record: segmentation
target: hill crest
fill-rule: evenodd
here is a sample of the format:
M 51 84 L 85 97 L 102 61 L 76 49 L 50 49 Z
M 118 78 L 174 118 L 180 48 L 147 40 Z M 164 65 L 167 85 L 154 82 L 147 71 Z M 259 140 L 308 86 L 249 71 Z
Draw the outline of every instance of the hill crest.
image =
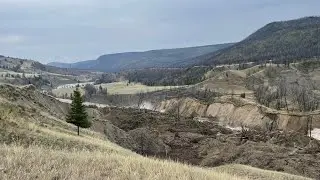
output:
M 201 46 L 181 48 L 152 50 L 137 52 L 126 52 L 122 53 L 108 54 L 100 56 L 97 60 L 92 60 L 79 62 L 68 64 L 54 62 L 47 64 L 55 66 L 67 68 L 86 69 L 97 70 L 109 72 L 117 72 L 123 70 L 133 69 L 173 67 L 179 67 L 187 65 L 193 64 L 193 58 L 231 46 L 234 43 L 225 43 L 227 44 L 222 44 Z
M 243 40 L 233 45 L 221 50 L 198 57 L 194 59 L 197 65 L 209 65 L 226 64 L 250 62 L 263 63 L 266 61 L 271 60 L 280 62 L 289 61 L 308 59 L 316 57 L 320 57 L 320 17 L 306 17 L 294 20 L 273 22 L 266 25 L 255 32 Z

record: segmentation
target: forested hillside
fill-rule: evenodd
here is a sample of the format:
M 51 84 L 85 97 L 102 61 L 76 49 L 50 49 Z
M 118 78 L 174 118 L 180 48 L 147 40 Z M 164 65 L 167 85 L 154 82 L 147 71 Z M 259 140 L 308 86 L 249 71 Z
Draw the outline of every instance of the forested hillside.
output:
M 122 70 L 135 69 L 150 68 L 179 67 L 194 64 L 193 58 L 225 48 L 230 46 L 234 43 L 228 43 L 226 44 L 221 44 L 204 46 L 183 48 L 154 50 L 142 52 L 129 52 L 114 54 L 109 54 L 100 56 L 97 60 L 92 60 L 74 63 L 73 64 L 63 63 L 56 63 L 58 62 L 49 63 L 49 65 L 66 68 L 87 69 L 103 71 L 108 72 L 116 72 Z
M 21 72 L 28 73 L 40 73 L 44 72 L 60 74 L 67 75 L 79 75 L 84 73 L 88 73 L 89 72 L 81 70 L 66 68 L 61 68 L 53 66 L 41 64 L 42 63 L 32 60 L 22 59 L 11 57 L 0 56 L 0 68 L 7 70 L 13 71 L 23 73 Z
M 86 60 L 88 61 L 83 61 L 74 63 L 70 63 L 56 62 L 52 62 L 48 64 L 48 65 L 56 67 L 65 68 L 71 68 L 84 69 L 88 69 L 95 64 L 94 63 L 95 60 Z
M 139 82 L 146 85 L 151 86 L 168 86 L 185 85 L 189 85 L 198 83 L 204 80 L 204 74 L 210 70 L 212 68 L 208 67 L 192 67 L 190 68 L 152 68 L 148 69 L 134 70 L 126 72 L 123 73 L 125 78 L 129 80 L 131 82 Z
M 281 62 L 307 59 L 320 56 L 320 17 L 308 17 L 299 19 L 287 21 L 275 22 L 269 24 L 260 29 L 242 41 L 222 50 L 204 55 L 194 59 L 196 64 L 207 65 L 249 62 L 264 62 L 270 60 Z

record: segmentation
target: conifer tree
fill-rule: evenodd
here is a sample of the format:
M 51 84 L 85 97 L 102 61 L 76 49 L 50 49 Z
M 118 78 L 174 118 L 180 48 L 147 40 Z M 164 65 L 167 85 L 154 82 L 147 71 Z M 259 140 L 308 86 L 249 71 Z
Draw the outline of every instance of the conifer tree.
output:
M 91 123 L 88 119 L 88 116 L 86 112 L 85 107 L 83 104 L 83 100 L 82 99 L 81 94 L 77 88 L 74 92 L 71 98 L 72 98 L 71 108 L 70 109 L 69 113 L 66 118 L 67 122 L 70 123 L 71 123 L 78 127 L 77 128 L 78 136 L 80 133 L 80 127 L 83 128 L 87 128 L 91 127 Z

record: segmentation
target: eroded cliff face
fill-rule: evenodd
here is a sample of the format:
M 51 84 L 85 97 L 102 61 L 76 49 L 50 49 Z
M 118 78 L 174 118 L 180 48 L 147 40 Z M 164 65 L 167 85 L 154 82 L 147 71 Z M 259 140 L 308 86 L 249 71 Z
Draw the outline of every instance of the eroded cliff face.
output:
M 94 128 L 100 132 L 105 133 L 108 138 L 113 140 L 122 146 L 131 148 L 136 147 L 132 150 L 140 154 L 173 160 L 199 166 L 213 167 L 225 164 L 231 164 L 236 163 L 272 170 L 280 170 L 286 172 L 318 179 L 320 175 L 320 141 L 312 139 L 300 133 L 294 132 L 283 133 L 283 131 L 275 130 L 271 132 L 263 131 L 252 129 L 243 133 L 235 132 L 228 128 L 219 124 L 216 118 L 205 117 L 207 113 L 226 121 L 230 119 L 230 122 L 239 123 L 238 119 L 231 121 L 231 119 L 239 117 L 248 123 L 255 121 L 250 118 L 255 118 L 257 113 L 260 118 L 254 119 L 261 124 L 261 119 L 273 119 L 274 114 L 267 114 L 265 116 L 259 111 L 268 111 L 262 108 L 262 110 L 250 104 L 233 104 L 227 101 L 208 105 L 198 102 L 193 99 L 182 99 L 181 104 L 176 100 L 171 100 L 166 102 L 162 102 L 163 107 L 170 108 L 171 106 L 180 104 L 181 113 L 188 113 L 193 116 L 195 112 L 201 113 L 204 118 L 189 118 L 180 116 L 178 120 L 176 115 L 172 114 L 177 112 L 163 113 L 152 111 L 127 108 L 109 107 L 97 110 L 101 114 L 95 119 L 100 119 L 102 123 L 94 124 Z M 108 124 L 106 120 L 110 120 Z
M 320 128 L 320 112 L 302 113 L 296 113 L 281 111 L 277 111 L 246 100 L 242 99 L 227 98 L 221 99 L 217 102 L 210 104 L 205 104 L 195 99 L 189 98 L 183 98 L 181 99 L 173 99 L 160 102 L 157 106 L 157 110 L 161 112 L 179 113 L 180 115 L 190 117 L 190 116 L 205 117 L 209 118 L 210 117 L 215 118 L 222 124 L 234 127 L 244 126 L 248 127 L 277 128 L 283 130 L 292 130 L 302 132 L 307 132 L 308 124 L 312 124 L 312 128 Z
M 191 98 L 183 98 L 181 99 L 172 99 L 160 102 L 158 105 L 156 105 L 158 111 L 163 112 L 178 113 L 178 111 L 180 115 L 188 117 L 193 115 L 198 116 L 204 116 L 204 113 L 205 115 L 207 109 L 207 105 L 203 104 L 199 101 Z

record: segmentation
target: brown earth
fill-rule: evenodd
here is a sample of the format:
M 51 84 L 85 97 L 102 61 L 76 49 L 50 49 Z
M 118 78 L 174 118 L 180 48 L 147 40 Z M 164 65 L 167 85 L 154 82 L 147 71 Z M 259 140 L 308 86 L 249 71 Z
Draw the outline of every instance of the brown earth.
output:
M 222 96 L 213 103 L 211 104 L 204 103 L 194 98 L 190 98 L 172 99 L 163 101 L 157 105 L 157 110 L 161 112 L 172 112 L 177 113 L 178 108 L 181 116 L 191 117 L 195 116 L 204 117 L 212 117 L 218 119 L 221 124 L 237 127 L 244 126 L 253 128 L 258 127 L 265 129 L 273 128 L 288 131 L 297 131 L 303 133 L 307 133 L 308 121 L 308 117 L 312 117 L 312 128 L 320 128 L 320 111 L 316 111 L 307 113 L 280 111 L 275 110 L 256 103 L 248 99 L 241 98 L 237 96 L 232 97 L 230 96 Z
M 168 158 L 196 165 L 213 167 L 233 163 L 248 165 L 265 169 L 279 171 L 314 178 L 320 178 L 320 142 L 297 132 L 290 131 L 284 132 L 275 130 L 270 132 L 262 129 L 252 130 L 246 130 L 234 132 L 219 125 L 219 121 L 212 117 L 210 121 L 200 122 L 190 118 L 184 118 L 182 117 L 178 120 L 171 115 L 162 113 L 158 113 L 145 110 L 124 109 L 114 108 L 104 108 L 101 118 L 108 119 L 114 124 L 129 133 L 138 145 L 136 151 L 142 154 L 156 156 L 162 158 Z
M 182 117 L 171 114 L 125 108 L 115 108 L 111 107 L 102 109 L 92 108 L 88 108 L 89 115 L 93 122 L 93 130 L 103 133 L 110 140 L 119 144 L 124 147 L 128 148 L 145 155 L 168 159 L 168 158 L 196 165 L 212 167 L 225 164 L 236 163 L 258 167 L 264 169 L 280 171 L 303 176 L 320 179 L 320 144 L 317 140 L 307 137 L 302 134 L 290 131 L 284 132 L 275 130 L 270 132 L 263 129 L 253 130 L 247 130 L 245 129 L 241 132 L 234 132 L 220 125 L 219 119 L 214 117 L 206 119 L 207 121 L 200 122 L 196 119 Z M 46 141 L 47 145 L 54 141 L 56 145 L 60 143 L 59 139 L 42 139 L 37 136 L 37 130 L 33 131 L 29 123 L 25 123 L 31 131 L 25 132 L 16 128 L 18 121 L 20 126 L 24 124 L 24 121 L 33 121 L 39 123 L 46 121 L 45 126 L 50 126 L 60 132 L 68 133 L 72 133 L 73 126 L 62 122 L 68 109 L 68 105 L 60 102 L 35 90 L 33 86 L 28 86 L 21 88 L 8 85 L 0 85 L 0 109 L 1 113 L 0 120 L 0 142 L 9 144 L 12 143 L 33 144 L 39 141 Z M 13 118 L 17 119 L 11 124 L 9 120 L 3 121 L 3 119 L 11 119 Z M 88 145 L 88 149 L 93 148 Z M 82 133 L 88 133 L 83 130 Z

